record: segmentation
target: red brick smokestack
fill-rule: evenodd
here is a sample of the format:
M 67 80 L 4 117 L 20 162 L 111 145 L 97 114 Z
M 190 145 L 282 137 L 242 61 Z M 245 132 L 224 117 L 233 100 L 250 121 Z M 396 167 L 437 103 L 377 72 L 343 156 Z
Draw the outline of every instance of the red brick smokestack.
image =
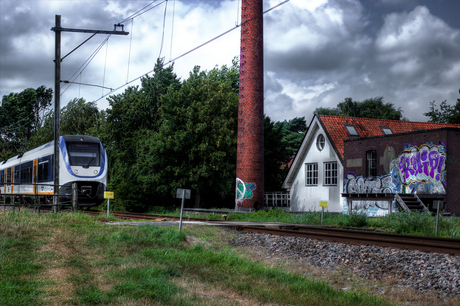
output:
M 240 61 L 239 98 L 238 122 L 237 165 L 237 181 L 236 202 L 239 207 L 254 207 L 255 202 L 261 208 L 264 202 L 264 141 L 263 118 L 264 114 L 263 99 L 264 87 L 263 76 L 263 0 L 242 0 Z

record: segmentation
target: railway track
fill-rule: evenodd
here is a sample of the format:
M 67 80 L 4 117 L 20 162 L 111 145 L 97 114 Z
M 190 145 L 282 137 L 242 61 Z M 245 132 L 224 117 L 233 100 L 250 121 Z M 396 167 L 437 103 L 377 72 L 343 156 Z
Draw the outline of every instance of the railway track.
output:
M 428 252 L 445 253 L 453 255 L 460 256 L 460 239 L 434 237 L 428 236 L 421 236 L 386 233 L 377 232 L 366 230 L 354 230 L 328 227 L 314 226 L 282 225 L 277 226 L 270 225 L 268 226 L 259 225 L 255 226 L 242 226 L 241 231 L 245 232 L 267 234 L 287 236 L 295 236 L 308 238 L 325 241 L 347 243 L 370 245 L 370 244 L 379 246 L 403 249 L 418 250 L 424 252 Z
M 460 239 L 434 237 L 428 236 L 419 236 L 377 232 L 366 229 L 359 230 L 338 228 L 322 226 L 290 224 L 273 223 L 251 222 L 227 221 L 211 219 L 187 217 L 183 217 L 183 221 L 200 221 L 209 225 L 224 227 L 235 229 L 244 232 L 276 235 L 285 236 L 294 236 L 332 242 L 372 245 L 402 249 L 419 250 L 417 251 L 428 252 L 445 253 L 453 255 L 460 256 Z M 111 212 L 111 215 L 123 220 L 171 221 L 179 221 L 180 217 L 164 215 L 157 215 L 137 213 Z M 92 215 L 97 215 L 107 213 L 104 211 L 86 211 L 84 212 Z
M 136 220 L 159 221 L 179 221 L 181 217 L 175 216 L 155 214 L 151 214 L 119 212 L 110 212 L 110 215 L 123 220 Z M 203 218 L 183 217 L 183 221 L 203 221 L 201 222 L 215 221 L 217 222 L 222 220 L 216 220 L 207 218 Z M 97 215 L 106 214 L 106 211 L 84 211 L 82 212 L 91 215 Z

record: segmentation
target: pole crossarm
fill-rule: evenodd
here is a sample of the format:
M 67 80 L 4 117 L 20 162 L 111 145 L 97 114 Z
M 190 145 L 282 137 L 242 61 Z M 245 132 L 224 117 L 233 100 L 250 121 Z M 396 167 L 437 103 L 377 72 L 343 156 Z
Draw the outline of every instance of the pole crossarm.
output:
M 111 31 L 101 30 L 81 29 L 66 28 L 58 27 L 53 27 L 52 26 L 51 31 L 58 32 L 68 32 L 87 33 L 103 34 L 120 35 L 128 35 L 129 33 L 130 32 L 120 31 Z

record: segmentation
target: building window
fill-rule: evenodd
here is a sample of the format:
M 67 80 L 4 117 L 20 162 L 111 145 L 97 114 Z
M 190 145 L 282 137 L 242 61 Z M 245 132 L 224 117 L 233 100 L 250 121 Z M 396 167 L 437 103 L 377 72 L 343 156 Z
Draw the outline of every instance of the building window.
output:
M 305 164 L 305 173 L 306 177 L 305 182 L 306 186 L 314 186 L 318 185 L 318 164 L 316 163 L 307 163 L 309 164 Z
M 390 128 L 388 127 L 381 127 L 382 130 L 385 135 L 389 135 L 393 134 Z
M 353 125 L 345 125 L 346 128 L 350 135 L 351 136 L 359 136 L 358 132 L 357 131 Z
M 325 143 L 325 138 L 323 134 L 319 134 L 321 135 L 318 135 L 316 143 L 317 147 L 318 150 L 321 151 L 324 149 Z
M 325 163 L 324 164 L 324 185 L 332 186 L 336 186 L 337 184 L 337 162 L 327 162 Z
M 377 167 L 376 169 L 377 161 L 377 155 L 375 150 L 371 150 L 366 152 L 366 171 L 367 177 L 372 177 L 377 175 Z

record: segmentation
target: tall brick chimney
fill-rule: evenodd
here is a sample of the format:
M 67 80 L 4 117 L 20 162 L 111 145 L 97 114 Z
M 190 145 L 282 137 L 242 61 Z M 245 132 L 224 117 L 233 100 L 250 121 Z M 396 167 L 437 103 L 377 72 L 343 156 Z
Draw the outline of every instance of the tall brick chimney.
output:
M 247 208 L 251 207 L 262 208 L 264 201 L 264 139 L 263 118 L 264 114 L 263 99 L 264 90 L 263 73 L 263 0 L 242 0 L 242 4 L 240 60 L 239 97 L 238 120 L 237 165 L 236 177 L 237 176 L 236 204 L 238 208 Z

